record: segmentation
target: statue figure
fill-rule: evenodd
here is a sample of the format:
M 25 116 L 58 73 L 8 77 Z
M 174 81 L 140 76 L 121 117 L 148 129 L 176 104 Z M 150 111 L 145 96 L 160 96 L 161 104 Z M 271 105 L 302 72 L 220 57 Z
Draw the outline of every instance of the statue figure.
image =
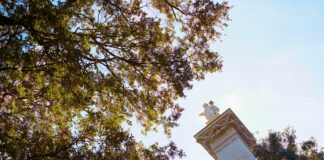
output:
M 204 112 L 199 115 L 202 116 L 202 115 L 205 116 L 208 121 L 212 120 L 214 118 L 219 115 L 220 115 L 219 112 L 219 108 L 214 105 L 213 101 L 210 101 L 209 104 L 205 103 L 203 105 L 204 108 Z

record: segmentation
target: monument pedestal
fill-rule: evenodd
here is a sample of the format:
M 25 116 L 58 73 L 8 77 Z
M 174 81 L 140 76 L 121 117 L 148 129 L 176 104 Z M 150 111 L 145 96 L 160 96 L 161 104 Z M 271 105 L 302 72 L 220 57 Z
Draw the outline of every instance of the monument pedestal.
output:
M 248 130 L 231 109 L 229 109 L 220 115 L 209 121 L 205 127 L 194 136 L 198 143 L 202 145 L 214 159 L 219 160 L 256 160 L 252 153 L 252 148 L 256 142 L 254 137 Z

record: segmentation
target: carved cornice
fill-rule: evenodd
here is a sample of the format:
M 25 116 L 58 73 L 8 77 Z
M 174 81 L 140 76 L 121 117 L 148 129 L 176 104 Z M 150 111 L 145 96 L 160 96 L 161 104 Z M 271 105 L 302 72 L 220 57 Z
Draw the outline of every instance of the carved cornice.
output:
M 232 128 L 236 131 L 250 149 L 255 145 L 256 141 L 254 137 L 235 114 L 231 109 L 227 109 L 226 111 L 212 120 L 200 131 L 193 137 L 195 137 L 197 142 L 200 143 L 216 160 L 216 156 L 211 147 L 211 142 L 219 137 L 220 137 L 227 131 Z

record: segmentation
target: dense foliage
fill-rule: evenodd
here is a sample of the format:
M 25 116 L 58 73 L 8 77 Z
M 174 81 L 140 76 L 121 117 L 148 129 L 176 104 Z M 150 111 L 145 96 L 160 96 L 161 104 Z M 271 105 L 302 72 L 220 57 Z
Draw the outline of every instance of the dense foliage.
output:
M 126 123 L 130 124 L 133 117 L 143 126 L 143 130 L 147 132 L 161 125 L 164 129 L 166 134 L 170 136 L 170 129 L 175 126 L 183 108 L 174 102 L 177 98 L 184 97 L 184 90 L 192 88 L 191 81 L 204 79 L 205 73 L 219 71 L 222 65 L 219 55 L 209 49 L 209 43 L 219 38 L 219 32 L 227 23 L 229 6 L 225 3 L 217 3 L 212 0 L 1 0 L 0 5 L 0 157 L 16 159 L 160 159 L 171 159 L 177 156 L 181 157 L 185 154 L 172 143 L 161 148 L 157 143 L 146 149 L 140 142 L 135 141 L 132 135 L 121 126 Z
M 324 150 L 317 147 L 316 140 L 313 138 L 303 142 L 300 144 L 296 143 L 296 137 L 295 130 L 290 128 L 286 128 L 283 132 L 276 132 L 270 131 L 267 137 L 260 142 L 260 143 L 255 146 L 254 151 L 255 156 L 260 160 L 324 160 Z

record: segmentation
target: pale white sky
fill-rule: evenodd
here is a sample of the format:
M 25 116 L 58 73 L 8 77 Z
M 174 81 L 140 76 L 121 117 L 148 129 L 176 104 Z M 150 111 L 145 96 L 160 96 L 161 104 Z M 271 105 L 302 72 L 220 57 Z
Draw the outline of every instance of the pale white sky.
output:
M 223 72 L 219 73 L 208 74 L 205 80 L 193 83 L 193 89 L 186 92 L 187 97 L 178 101 L 186 108 L 179 122 L 180 126 L 174 129 L 172 139 L 181 148 L 188 154 L 184 159 L 193 160 L 212 160 L 209 154 L 197 143 L 193 137 L 198 131 L 204 127 L 204 123 L 198 115 L 203 111 L 202 104 L 212 99 L 222 112 L 231 107 L 248 129 L 259 139 L 267 134 L 269 130 L 282 130 L 288 126 L 293 126 L 297 131 L 297 138 L 299 142 L 313 136 L 317 139 L 319 145 L 324 147 L 324 18 L 324 0 L 287 0 L 283 1 L 277 0 L 228 0 L 233 7 L 230 12 L 231 21 L 225 30 L 226 36 L 223 36 L 222 41 L 211 45 L 223 57 L 224 63 Z M 148 144 L 157 141 L 165 145 L 169 141 L 162 133 L 152 133 L 145 137 L 138 134 L 138 130 L 134 129 L 134 134 Z

